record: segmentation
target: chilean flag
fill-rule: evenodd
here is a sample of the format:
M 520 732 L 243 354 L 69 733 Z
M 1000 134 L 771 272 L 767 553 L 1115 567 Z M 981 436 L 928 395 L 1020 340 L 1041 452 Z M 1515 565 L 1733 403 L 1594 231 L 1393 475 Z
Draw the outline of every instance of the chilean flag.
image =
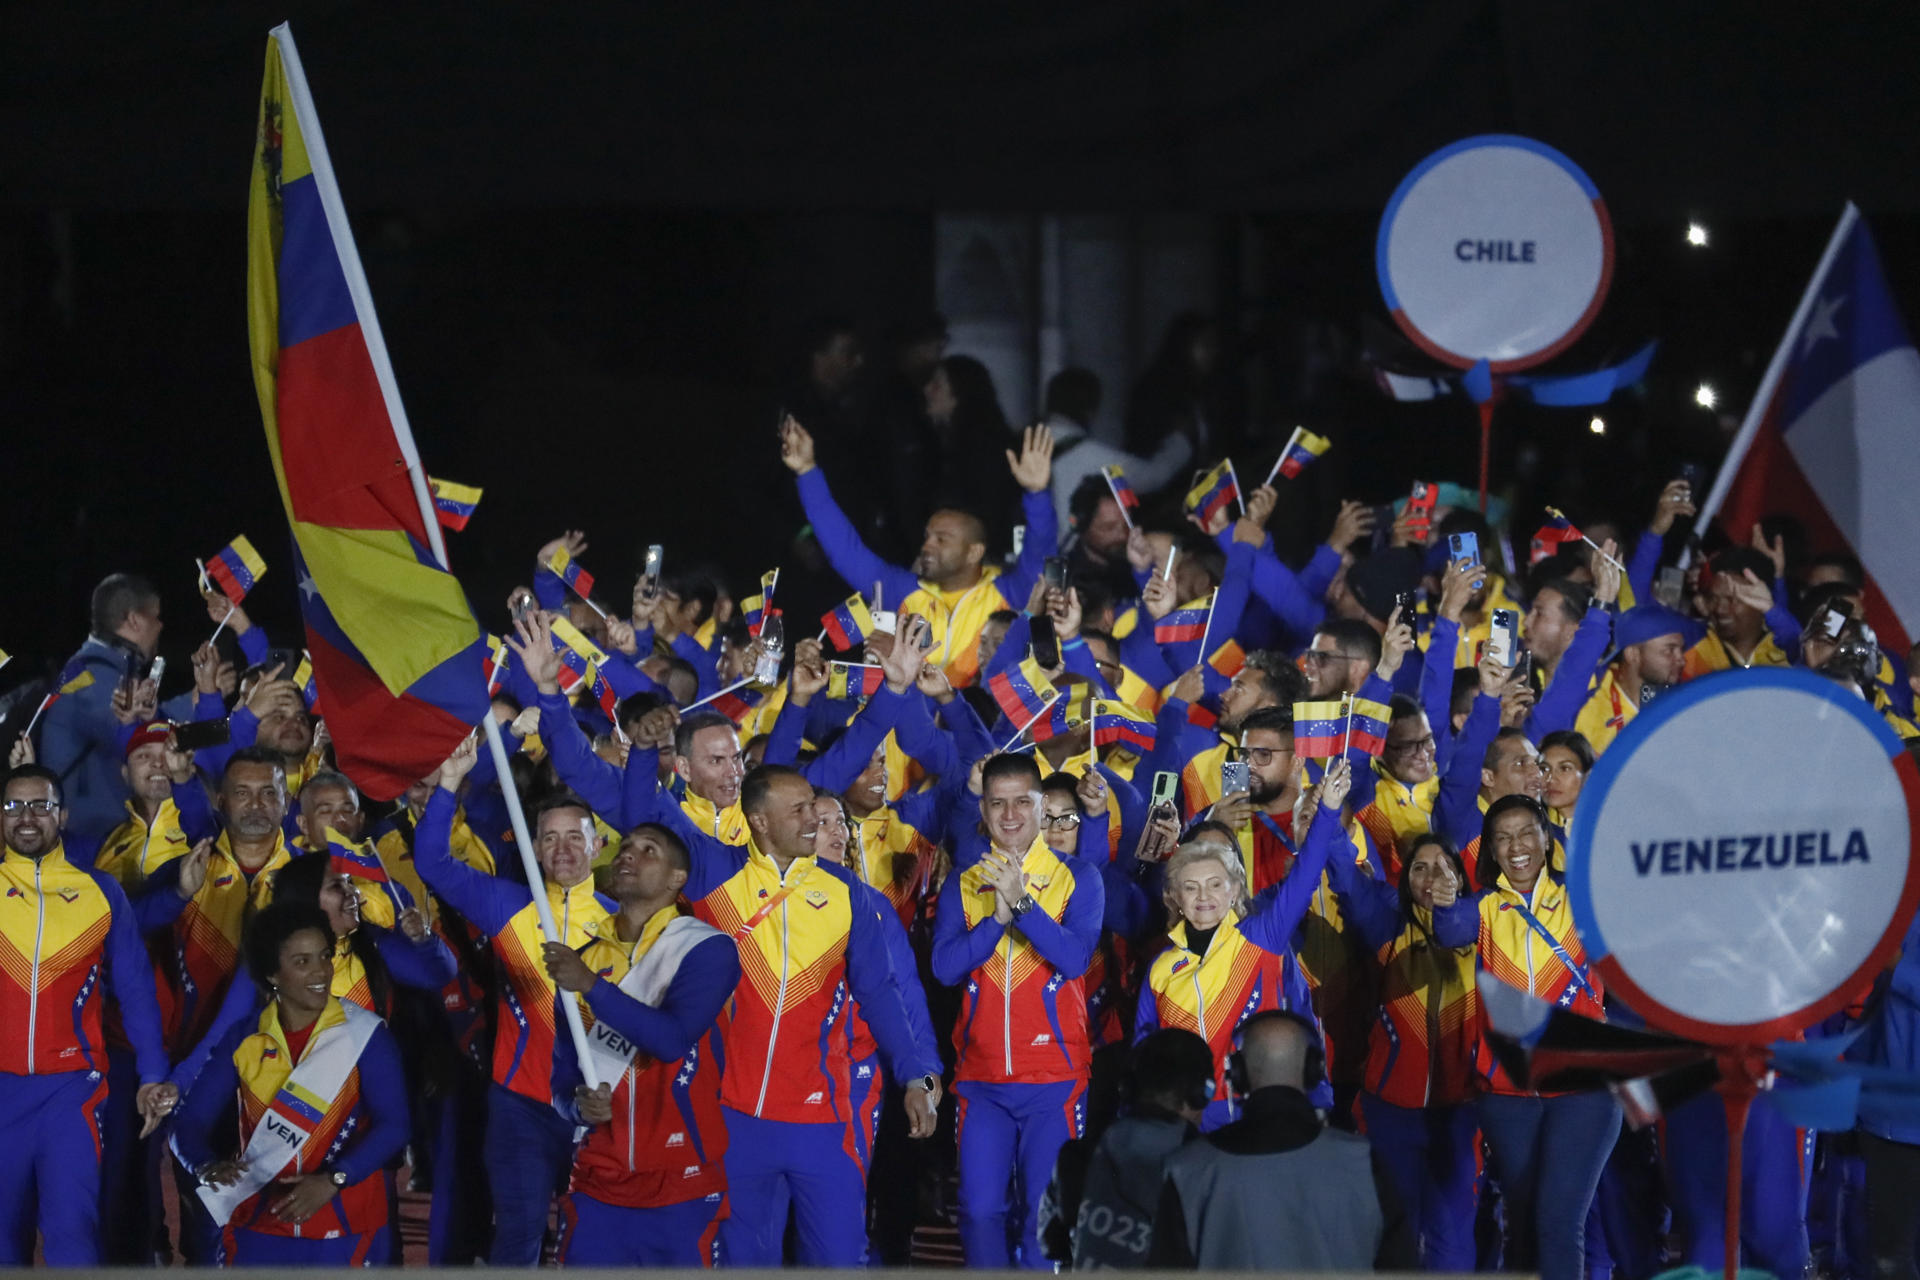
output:
M 1849 202 L 1803 297 L 1700 515 L 1702 523 L 1716 511 L 1737 543 L 1763 514 L 1788 513 L 1804 522 L 1816 550 L 1850 549 L 1866 568 L 1865 607 L 1883 650 L 1905 656 L 1920 628 L 1920 500 L 1920 359 L 1886 283 L 1872 238 L 1856 207 Z

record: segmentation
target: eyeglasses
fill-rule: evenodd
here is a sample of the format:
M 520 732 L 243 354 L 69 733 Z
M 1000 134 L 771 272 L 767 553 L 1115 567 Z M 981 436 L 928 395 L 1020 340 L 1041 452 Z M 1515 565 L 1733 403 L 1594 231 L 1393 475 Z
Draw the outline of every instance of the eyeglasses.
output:
M 24 813 L 39 816 L 50 816 L 60 810 L 62 802 L 55 800 L 37 800 L 9 799 L 0 804 L 0 810 L 8 814 Z
M 1042 816 L 1041 823 L 1042 827 L 1054 829 L 1071 829 L 1081 823 L 1081 816 L 1077 813 L 1065 813 L 1063 814 Z
M 1346 655 L 1335 652 L 1308 650 L 1301 654 L 1300 661 L 1315 665 L 1323 665 L 1335 662 L 1348 661 L 1353 660 Z
M 1398 743 L 1390 741 L 1386 744 L 1386 753 L 1396 755 L 1405 755 L 1434 750 L 1436 744 L 1433 735 L 1428 735 L 1421 738 Z
M 1263 768 L 1268 766 L 1277 758 L 1294 754 L 1291 749 L 1252 747 L 1241 750 L 1240 755 L 1255 765 Z

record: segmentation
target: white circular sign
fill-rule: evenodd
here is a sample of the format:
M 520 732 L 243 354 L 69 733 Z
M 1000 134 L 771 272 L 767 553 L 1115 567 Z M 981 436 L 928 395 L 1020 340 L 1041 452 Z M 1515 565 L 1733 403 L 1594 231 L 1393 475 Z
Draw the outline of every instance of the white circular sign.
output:
M 1568 157 L 1537 141 L 1512 135 L 1484 135 L 1459 141 L 1427 157 L 1402 182 L 1387 205 L 1376 243 L 1376 270 L 1389 313 L 1412 340 L 1436 359 L 1463 368 L 1486 359 L 1495 373 L 1515 371 L 1549 359 L 1576 340 L 1598 312 L 1610 282 L 1614 254 L 1610 221 L 1596 186 Z
M 1913 819 L 1920 772 L 1889 727 L 1859 697 L 1808 672 L 1771 669 L 1718 675 L 1664 696 L 1628 726 L 1603 755 L 1584 789 L 1569 839 L 1567 879 L 1577 928 L 1587 953 L 1631 1007 L 1663 1030 L 1717 1043 L 1757 1044 L 1798 1030 L 1829 1013 L 1871 979 L 1903 932 L 1920 891 Z

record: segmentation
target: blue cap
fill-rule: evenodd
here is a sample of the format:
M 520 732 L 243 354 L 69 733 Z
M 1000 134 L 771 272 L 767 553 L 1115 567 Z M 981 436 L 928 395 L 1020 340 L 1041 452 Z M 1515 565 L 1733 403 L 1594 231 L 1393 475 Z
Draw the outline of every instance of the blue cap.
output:
M 1690 626 L 1689 620 L 1677 611 L 1659 603 L 1639 604 L 1621 614 L 1614 624 L 1615 640 L 1615 652 L 1630 646 L 1647 642 L 1669 634 L 1685 636 Z

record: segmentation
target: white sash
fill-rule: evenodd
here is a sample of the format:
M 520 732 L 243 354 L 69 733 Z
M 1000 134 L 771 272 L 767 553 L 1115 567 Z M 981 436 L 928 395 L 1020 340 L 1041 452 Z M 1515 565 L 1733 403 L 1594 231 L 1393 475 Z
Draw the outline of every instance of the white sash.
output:
M 293 1159 L 340 1092 L 382 1019 L 352 1002 L 341 1001 L 345 1022 L 315 1033 L 297 1065 L 255 1127 L 241 1159 L 248 1163 L 238 1183 L 225 1187 L 201 1186 L 197 1193 L 218 1226 L 225 1226 L 240 1205 L 275 1180 Z
M 616 985 L 622 993 L 649 1007 L 658 1007 L 687 952 L 709 938 L 723 936 L 719 931 L 689 916 L 681 916 L 668 923 L 650 948 Z M 618 1084 L 638 1054 L 638 1046 L 603 1020 L 596 1020 L 586 1032 L 598 1079 Z

